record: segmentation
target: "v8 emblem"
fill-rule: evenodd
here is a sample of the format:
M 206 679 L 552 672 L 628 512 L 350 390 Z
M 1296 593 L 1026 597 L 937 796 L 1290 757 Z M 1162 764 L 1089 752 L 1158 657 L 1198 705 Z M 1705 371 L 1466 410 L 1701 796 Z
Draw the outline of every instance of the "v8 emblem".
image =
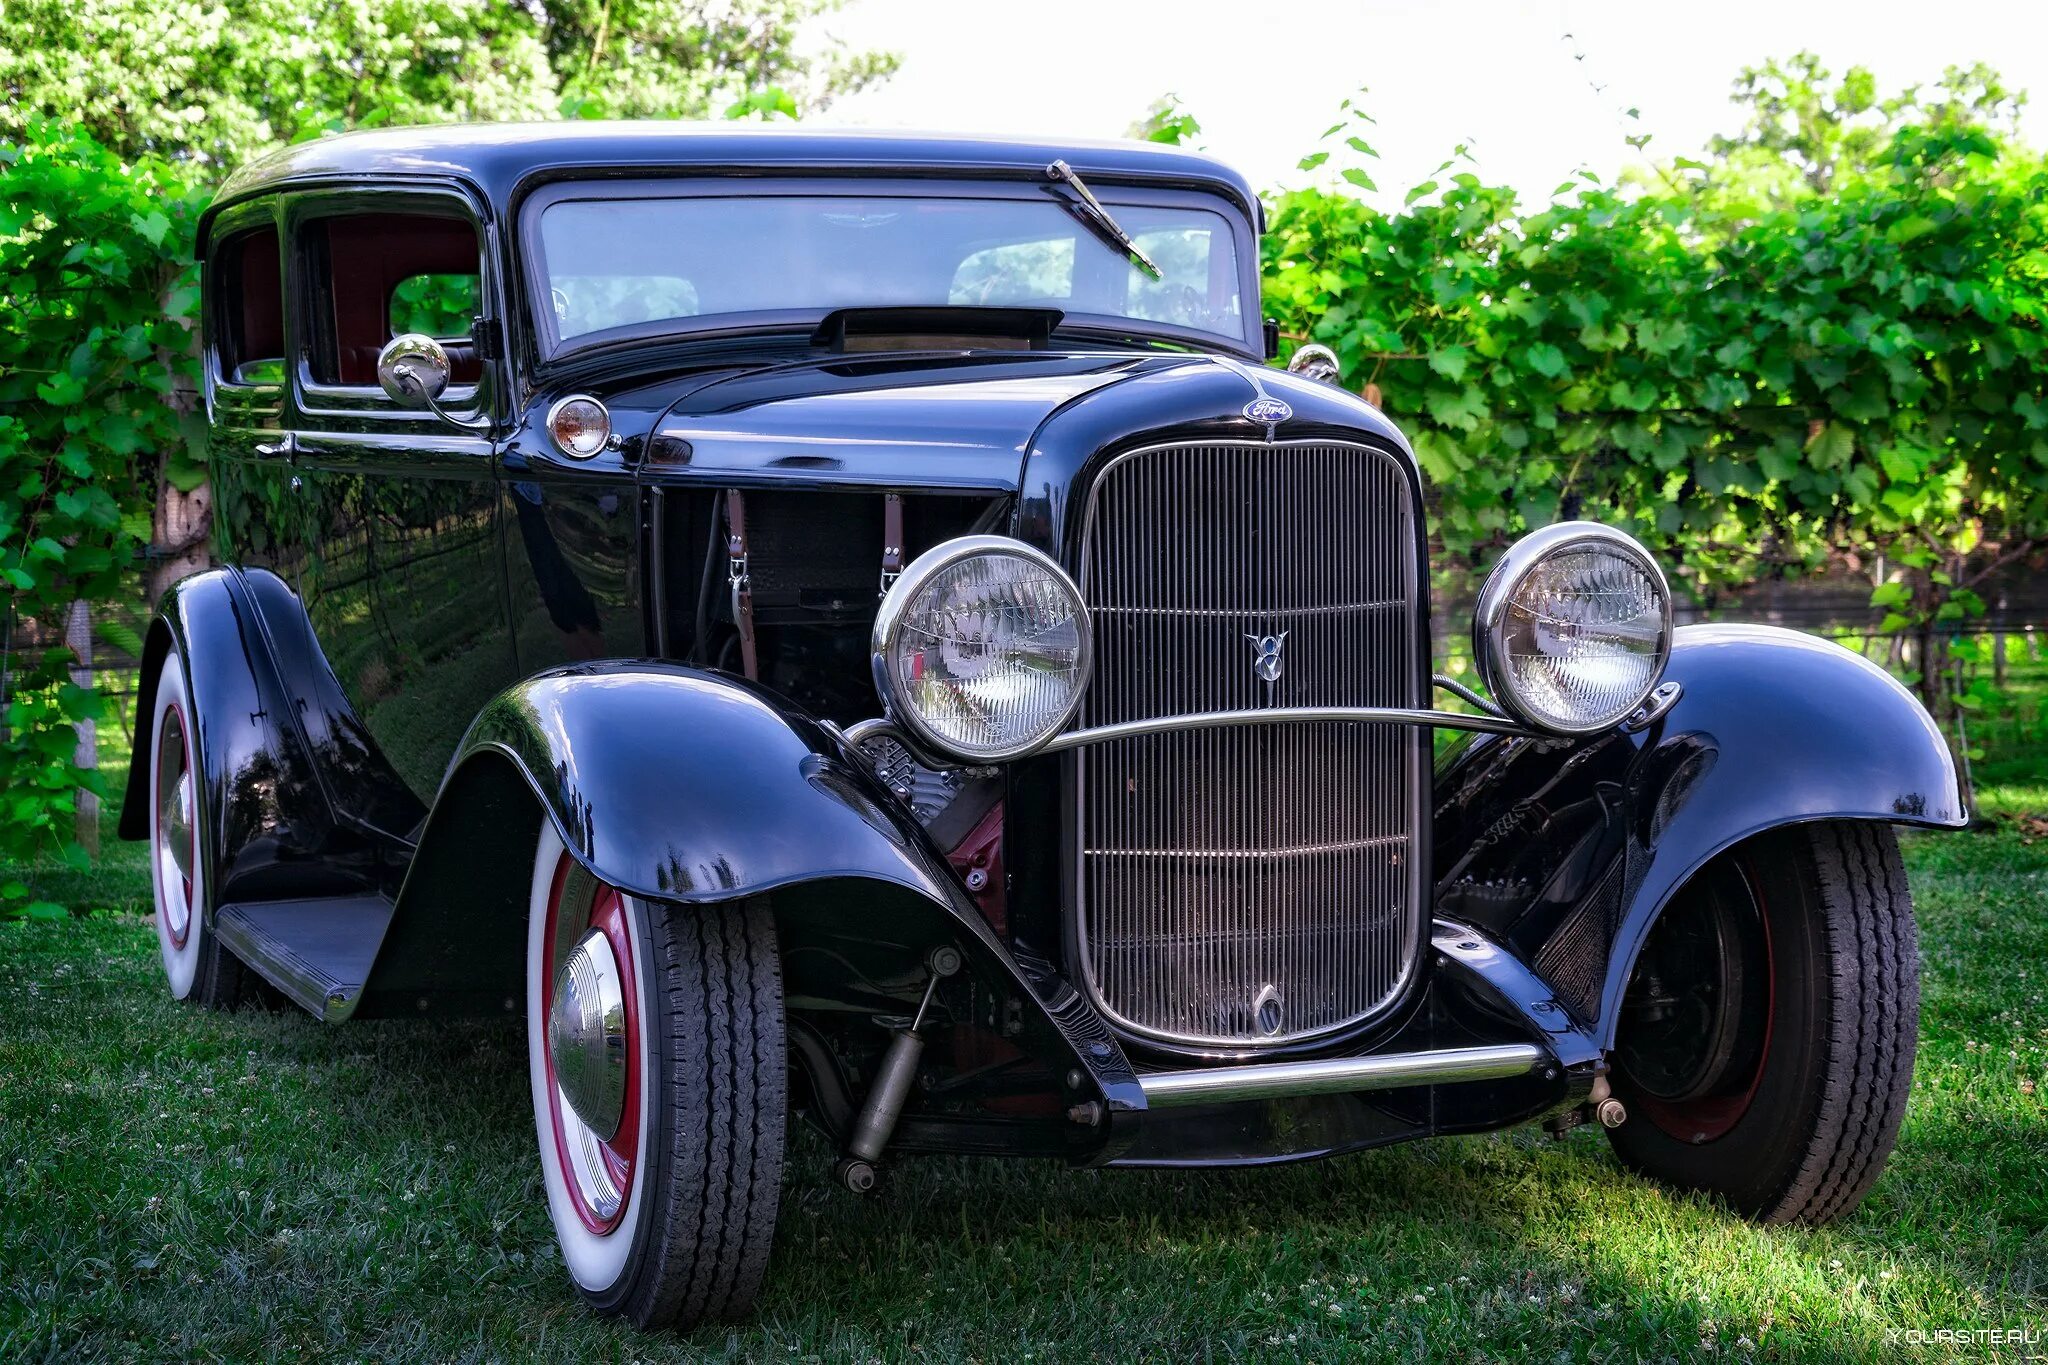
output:
M 1248 633 L 1244 636 L 1253 646 L 1255 653 L 1254 667 L 1256 674 L 1267 686 L 1270 699 L 1271 688 L 1280 680 L 1284 667 L 1284 647 L 1288 632 L 1283 631 L 1276 635 L 1263 635 Z

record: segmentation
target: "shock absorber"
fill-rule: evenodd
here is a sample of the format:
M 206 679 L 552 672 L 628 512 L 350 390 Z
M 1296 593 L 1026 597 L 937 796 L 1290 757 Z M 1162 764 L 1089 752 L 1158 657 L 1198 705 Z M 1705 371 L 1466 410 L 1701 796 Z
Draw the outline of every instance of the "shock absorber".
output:
M 876 1182 L 876 1164 L 888 1144 L 915 1079 L 925 1041 L 921 1031 L 941 979 L 955 974 L 963 964 L 959 951 L 948 944 L 933 949 L 928 958 L 928 978 L 922 999 L 908 1027 L 895 1031 L 865 1100 L 855 1116 L 845 1151 L 834 1172 L 847 1189 L 857 1194 L 869 1192 Z

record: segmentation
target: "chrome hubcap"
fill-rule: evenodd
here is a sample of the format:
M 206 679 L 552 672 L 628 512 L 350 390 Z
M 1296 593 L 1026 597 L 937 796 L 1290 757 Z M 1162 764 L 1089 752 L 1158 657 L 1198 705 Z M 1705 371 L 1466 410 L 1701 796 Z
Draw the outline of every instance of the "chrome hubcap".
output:
M 589 1233 L 606 1237 L 620 1225 L 632 1190 L 643 1133 L 635 966 L 628 904 L 617 890 L 594 880 L 565 853 L 558 859 L 542 935 L 549 957 L 538 1009 L 546 1071 L 546 1098 L 559 1168 L 577 1216 Z
M 599 1142 L 609 1142 L 617 1135 L 623 1118 L 627 1070 L 626 1007 L 617 961 L 604 931 L 593 927 L 571 950 L 558 972 L 547 1024 L 547 1040 L 557 1085 L 573 1113 Z

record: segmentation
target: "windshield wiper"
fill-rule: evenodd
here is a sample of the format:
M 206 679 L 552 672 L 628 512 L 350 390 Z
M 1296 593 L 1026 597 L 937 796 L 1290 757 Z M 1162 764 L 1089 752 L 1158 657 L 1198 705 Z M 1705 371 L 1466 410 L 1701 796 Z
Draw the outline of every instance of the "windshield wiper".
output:
M 1047 175 L 1052 181 L 1069 184 L 1079 196 L 1081 214 L 1105 241 L 1124 252 L 1130 260 L 1157 280 L 1164 280 L 1160 269 L 1108 212 L 1068 163 L 1063 160 L 1054 160 L 1047 168 Z

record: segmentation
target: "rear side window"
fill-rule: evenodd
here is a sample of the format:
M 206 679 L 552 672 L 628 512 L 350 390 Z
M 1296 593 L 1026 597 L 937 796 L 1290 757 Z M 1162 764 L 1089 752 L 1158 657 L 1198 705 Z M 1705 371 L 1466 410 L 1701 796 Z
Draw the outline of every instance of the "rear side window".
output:
M 388 311 L 390 334 L 423 333 L 439 339 L 467 339 L 479 307 L 480 277 L 474 274 L 417 274 L 399 282 L 394 289 Z
M 475 384 L 482 372 L 470 334 L 480 295 L 480 247 L 474 228 L 462 219 L 422 214 L 363 214 L 310 220 L 299 230 L 306 283 L 310 379 L 317 385 L 374 388 L 377 356 L 389 339 L 404 332 L 425 332 L 441 340 L 448 349 L 455 385 Z
M 216 332 L 221 382 L 231 384 L 280 383 L 284 376 L 284 339 L 279 241 L 276 227 L 267 225 L 227 236 L 216 255 L 215 306 Z

